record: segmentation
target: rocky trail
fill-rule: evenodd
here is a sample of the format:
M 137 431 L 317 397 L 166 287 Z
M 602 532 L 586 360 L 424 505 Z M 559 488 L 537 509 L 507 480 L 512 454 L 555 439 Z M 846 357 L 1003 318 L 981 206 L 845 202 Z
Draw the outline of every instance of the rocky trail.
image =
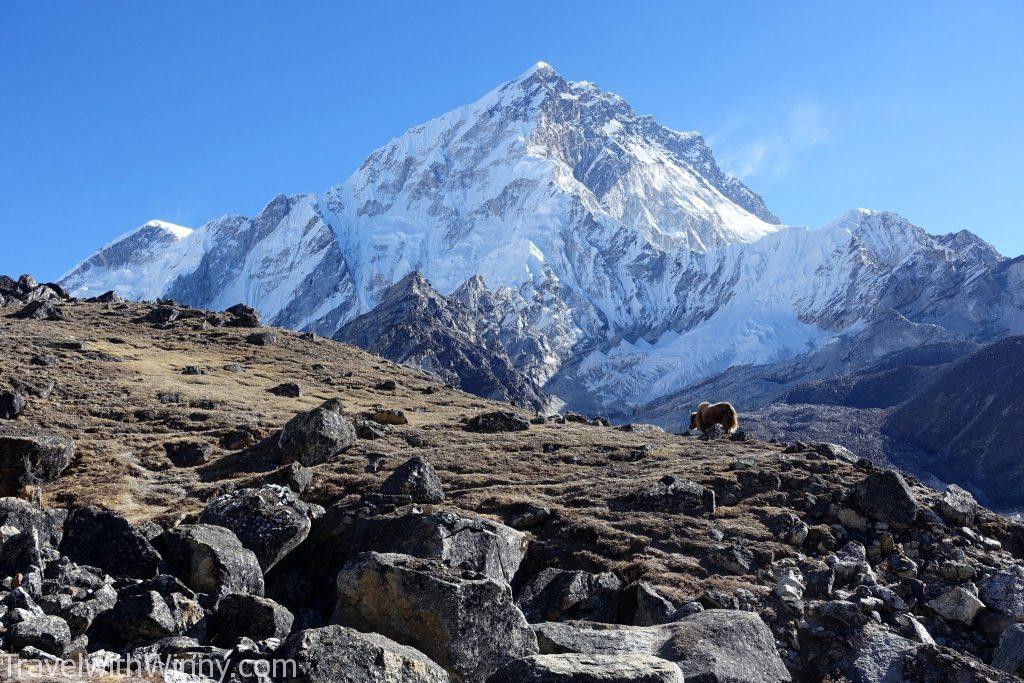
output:
M 685 436 L 644 425 L 620 426 L 574 414 L 537 418 L 439 384 L 430 376 L 334 341 L 260 325 L 259 315 L 242 305 L 217 314 L 167 302 L 129 303 L 110 293 L 90 300 L 67 299 L 59 287 L 0 277 L 0 646 L 0 680 L 205 681 L 689 681 L 722 683 L 784 681 L 1016 681 L 1024 671 L 1024 524 L 985 510 L 958 486 L 939 492 L 829 444 L 761 442 L 754 434 Z M 86 663 L 95 671 L 89 677 L 48 674 L 59 663 Z M 170 660 L 175 670 L 156 674 L 145 667 Z

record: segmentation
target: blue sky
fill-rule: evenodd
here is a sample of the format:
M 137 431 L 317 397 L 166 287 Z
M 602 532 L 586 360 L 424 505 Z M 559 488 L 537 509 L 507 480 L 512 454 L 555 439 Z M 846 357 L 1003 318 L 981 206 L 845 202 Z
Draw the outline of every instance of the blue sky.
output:
M 672 128 L 703 131 L 723 166 L 742 177 L 786 223 L 817 226 L 856 206 L 896 210 L 934 233 L 971 228 L 1009 255 L 1024 254 L 1024 48 L 1024 2 L 776 3 L 413 2 L 405 3 L 112 2 L 76 3 L 8 2 L 0 3 L 0 272 L 55 278 L 95 248 L 153 217 L 194 227 L 222 213 L 255 213 L 277 192 L 320 191 L 346 178 L 368 153 L 407 128 L 474 99 L 543 59 L 571 80 L 592 80 Z

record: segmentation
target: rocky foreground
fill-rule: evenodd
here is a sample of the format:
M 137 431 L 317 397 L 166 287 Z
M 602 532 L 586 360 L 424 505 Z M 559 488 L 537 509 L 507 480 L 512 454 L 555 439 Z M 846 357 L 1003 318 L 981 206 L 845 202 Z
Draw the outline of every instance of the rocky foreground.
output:
M 0 632 L 5 680 L 77 680 L 50 674 L 59 662 L 84 662 L 96 671 L 90 680 L 379 681 L 1017 681 L 1024 668 L 1024 525 L 986 510 L 956 486 L 940 492 L 826 443 L 763 443 L 750 434 L 704 439 L 569 414 L 539 419 L 443 386 L 427 376 L 338 343 L 262 326 L 246 306 L 215 314 L 172 304 L 130 304 L 111 294 L 80 302 L 25 278 L 0 282 Z M 156 674 L 152 664 L 170 662 L 178 670 Z

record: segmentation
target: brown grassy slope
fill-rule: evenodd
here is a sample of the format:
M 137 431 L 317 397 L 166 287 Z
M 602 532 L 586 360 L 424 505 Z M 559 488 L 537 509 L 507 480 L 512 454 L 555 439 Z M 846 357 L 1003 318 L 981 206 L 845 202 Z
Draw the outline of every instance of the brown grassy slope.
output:
M 823 477 L 838 487 L 864 477 L 848 464 L 783 454 L 779 445 L 765 443 L 709 442 L 668 434 L 642 434 L 576 424 L 532 426 L 528 432 L 490 435 L 463 432 L 460 419 L 504 406 L 440 386 L 424 374 L 341 344 L 281 330 L 278 345 L 259 348 L 243 341 L 252 330 L 208 327 L 194 321 L 177 322 L 169 330 L 134 321 L 151 309 L 147 304 L 108 305 L 73 302 L 62 304 L 68 321 L 21 321 L 0 315 L 0 377 L 39 385 L 52 378 L 56 387 L 47 398 L 31 398 L 27 411 L 15 422 L 0 421 L 0 431 L 54 431 L 73 438 L 78 446 L 72 466 L 45 490 L 45 502 L 52 506 L 101 505 L 120 511 L 135 522 L 156 518 L 166 520 L 199 511 L 213 495 L 252 476 L 245 459 L 218 446 L 211 464 L 196 468 L 176 467 L 167 457 L 163 444 L 187 439 L 214 443 L 239 426 L 249 426 L 269 437 L 296 412 L 338 396 L 351 414 L 378 405 L 405 410 L 410 422 L 382 440 L 360 442 L 337 461 L 318 466 L 307 499 L 326 506 L 376 488 L 393 468 L 417 452 L 430 460 L 438 470 L 451 506 L 500 518 L 514 502 L 540 503 L 552 509 L 552 521 L 535 531 L 541 561 L 571 567 L 618 570 L 624 577 L 650 579 L 676 598 L 695 597 L 708 588 L 768 590 L 770 576 L 725 576 L 701 565 L 716 530 L 728 541 L 745 540 L 762 565 L 793 553 L 766 526 L 811 477 Z M 720 508 L 713 517 L 619 509 L 614 501 L 673 473 L 713 487 L 736 482 L 732 462 L 740 455 L 756 457 L 759 466 L 779 475 L 790 492 L 769 491 Z M 281 398 L 267 390 L 284 381 L 298 381 L 305 392 L 301 398 Z M 33 364 L 33 357 L 45 353 L 56 355 L 57 363 L 49 368 Z M 163 403 L 158 397 L 163 392 L 181 392 L 181 403 Z M 188 364 L 202 367 L 206 374 L 192 377 L 181 373 Z M 377 390 L 375 385 L 389 378 L 398 383 L 395 391 Z M 240 374 L 223 369 L 229 363 L 240 363 L 246 370 Z M 426 443 L 414 448 L 406 440 L 416 434 Z M 72 340 L 86 343 L 83 350 L 66 348 Z M 919 488 L 923 498 L 935 496 Z

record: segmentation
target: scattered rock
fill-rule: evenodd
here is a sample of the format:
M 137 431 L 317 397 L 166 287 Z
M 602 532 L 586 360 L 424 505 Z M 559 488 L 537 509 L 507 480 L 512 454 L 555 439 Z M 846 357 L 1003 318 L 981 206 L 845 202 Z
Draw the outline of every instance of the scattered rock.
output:
M 355 430 L 351 423 L 343 416 L 339 401 L 328 401 L 324 404 L 311 410 L 297 414 L 283 427 L 279 440 L 279 445 L 284 463 L 297 461 L 308 467 L 328 462 L 354 444 L 356 440 Z
M 239 303 L 228 308 L 224 311 L 230 316 L 226 324 L 230 327 L 251 328 L 256 328 L 261 326 L 261 321 L 260 314 L 253 308 L 247 305 Z
M 204 369 L 198 366 L 192 365 L 188 365 L 183 369 L 182 374 L 188 376 L 198 376 L 206 374 Z
M 1016 564 L 1006 569 L 996 572 L 979 584 L 979 597 L 984 604 L 991 609 L 1004 615 L 1015 621 L 1024 621 L 1024 567 Z
M 243 546 L 254 552 L 264 573 L 274 566 L 280 559 L 304 540 L 308 534 L 311 526 L 307 505 L 289 488 L 276 485 L 266 485 L 258 488 L 244 488 L 219 496 L 209 503 L 200 516 L 199 523 L 223 527 L 233 532 Z
M 397 390 L 397 383 L 393 380 L 389 379 L 377 383 L 374 388 L 379 391 L 390 391 L 392 392 Z
M 296 673 L 288 679 L 288 683 L 445 683 L 450 680 L 447 672 L 418 650 L 408 647 L 376 633 L 362 633 L 353 629 L 335 625 L 301 631 L 291 635 L 280 650 L 280 656 L 295 663 Z
M 193 467 L 205 464 L 209 462 L 213 452 L 213 448 L 212 444 L 197 442 L 178 442 L 165 444 L 164 447 L 170 460 L 177 466 L 182 467 Z
M 443 502 L 445 498 L 441 482 L 434 468 L 424 457 L 416 455 L 411 458 L 400 466 L 385 480 L 380 489 L 381 493 L 388 495 L 408 495 L 413 502 L 434 504 Z
M 986 606 L 976 596 L 962 587 L 957 586 L 928 602 L 928 606 L 946 620 L 959 622 L 966 625 L 970 625 L 979 611 Z
M 36 485 L 54 480 L 69 466 L 74 454 L 74 444 L 71 440 L 54 435 L 22 436 L 0 435 L 0 496 L 20 495 L 26 486 Z
M 379 424 L 394 426 L 399 426 L 408 424 L 408 420 L 403 410 L 394 409 L 378 409 L 368 414 L 368 419 Z
M 27 401 L 23 394 L 16 390 L 5 390 L 0 393 L 0 419 L 14 420 L 20 416 L 27 406 Z
M 508 585 L 475 574 L 456 571 L 435 560 L 424 560 L 403 555 L 369 552 L 357 556 L 344 567 L 337 577 L 337 603 L 332 621 L 364 631 L 380 633 L 422 651 L 459 680 L 482 681 L 506 663 L 538 652 L 536 638 L 522 614 L 515 606 Z
M 269 389 L 269 392 L 278 396 L 294 398 L 302 397 L 302 390 L 299 384 L 295 382 L 284 382 Z
M 10 650 L 15 652 L 27 647 L 32 647 L 59 658 L 64 657 L 72 640 L 70 629 L 65 621 L 59 617 L 47 615 L 41 615 L 14 624 L 5 638 L 6 644 Z
M 279 340 L 279 335 L 275 332 L 266 331 L 268 332 L 258 332 L 249 334 L 245 339 L 246 343 L 258 346 L 271 346 L 277 344 Z
M 497 433 L 504 432 L 525 431 L 529 429 L 529 421 L 509 411 L 494 411 L 475 416 L 468 421 L 465 426 L 465 431 L 484 433 Z

